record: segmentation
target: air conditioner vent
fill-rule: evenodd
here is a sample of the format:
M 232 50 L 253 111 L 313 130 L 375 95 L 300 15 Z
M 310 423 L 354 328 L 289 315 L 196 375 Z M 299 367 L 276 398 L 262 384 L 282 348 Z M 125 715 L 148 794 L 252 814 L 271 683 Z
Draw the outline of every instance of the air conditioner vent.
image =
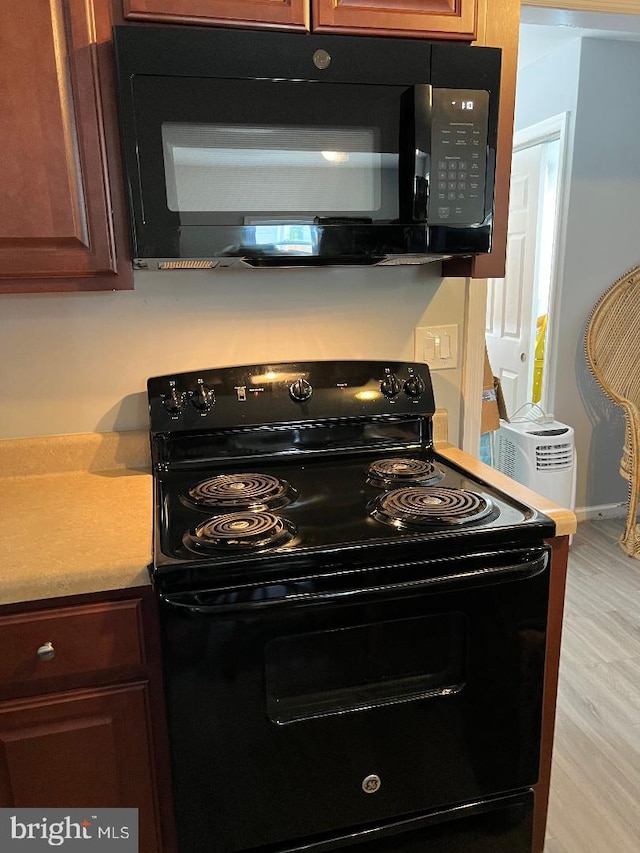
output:
M 570 444 L 559 444 L 557 445 L 540 445 L 535 448 L 536 456 L 536 466 L 537 470 L 561 470 L 571 468 L 573 464 L 573 446 Z
M 500 469 L 509 476 L 515 478 L 516 448 L 514 444 L 503 436 L 500 436 L 498 454 L 500 461 Z

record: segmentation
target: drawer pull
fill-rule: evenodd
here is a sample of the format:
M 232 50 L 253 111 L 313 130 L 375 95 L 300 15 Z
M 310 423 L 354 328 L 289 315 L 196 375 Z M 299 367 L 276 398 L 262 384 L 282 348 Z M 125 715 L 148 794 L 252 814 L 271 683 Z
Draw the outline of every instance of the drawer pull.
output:
M 55 654 L 55 650 L 51 642 L 46 642 L 37 649 L 37 654 L 38 658 L 42 661 L 48 661 L 54 658 Z

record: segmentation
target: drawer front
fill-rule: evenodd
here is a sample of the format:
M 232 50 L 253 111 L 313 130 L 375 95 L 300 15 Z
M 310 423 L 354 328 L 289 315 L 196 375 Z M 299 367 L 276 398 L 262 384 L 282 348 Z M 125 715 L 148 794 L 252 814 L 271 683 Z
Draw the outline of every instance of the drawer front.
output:
M 83 676 L 103 673 L 112 676 L 135 671 L 145 663 L 141 635 L 141 599 L 51 609 L 16 615 L 0 617 L 0 694 L 16 694 L 16 688 L 29 685 L 40 685 L 44 690 L 51 679 L 64 679 L 64 686 L 73 686 L 74 680 L 81 684 Z M 56 690 L 60 685 L 52 683 L 51 688 Z

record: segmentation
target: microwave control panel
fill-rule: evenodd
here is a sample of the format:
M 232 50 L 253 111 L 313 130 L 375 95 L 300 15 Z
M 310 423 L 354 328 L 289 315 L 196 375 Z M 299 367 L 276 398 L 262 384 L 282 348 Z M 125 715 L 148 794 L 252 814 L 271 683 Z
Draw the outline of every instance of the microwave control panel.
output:
M 469 225 L 482 223 L 485 218 L 485 188 L 487 168 L 487 150 L 489 93 L 484 90 L 434 88 L 432 98 L 431 165 L 428 220 L 431 225 Z

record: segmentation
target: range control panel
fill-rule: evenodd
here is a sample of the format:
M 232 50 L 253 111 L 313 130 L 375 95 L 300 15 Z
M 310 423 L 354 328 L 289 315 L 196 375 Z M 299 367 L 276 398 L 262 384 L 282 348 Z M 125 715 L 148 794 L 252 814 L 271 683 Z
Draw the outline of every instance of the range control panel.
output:
M 487 169 L 487 150 L 489 93 L 484 90 L 434 88 L 432 109 L 431 167 L 428 218 L 430 224 L 481 224 L 485 218 L 485 189 Z
M 367 417 L 394 414 L 433 414 L 435 409 L 429 367 L 422 363 L 370 361 L 323 361 L 237 366 L 175 374 L 148 379 L 148 390 L 151 428 L 153 432 L 178 432 L 342 418 Z

